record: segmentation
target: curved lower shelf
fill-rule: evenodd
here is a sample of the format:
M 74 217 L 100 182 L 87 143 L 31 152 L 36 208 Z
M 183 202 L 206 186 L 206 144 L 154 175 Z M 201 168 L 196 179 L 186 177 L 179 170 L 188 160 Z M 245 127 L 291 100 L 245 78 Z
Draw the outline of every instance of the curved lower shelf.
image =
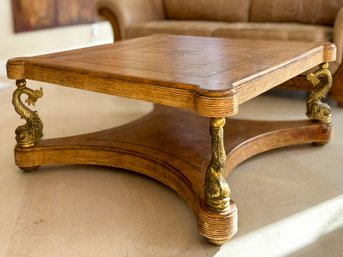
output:
M 192 209 L 198 221 L 199 233 L 215 244 L 221 244 L 230 239 L 237 232 L 237 208 L 231 201 L 231 207 L 226 213 L 217 213 L 207 210 L 204 203 L 203 186 L 206 169 L 211 157 L 211 149 L 209 130 L 209 118 L 203 117 L 189 111 L 166 107 L 157 106 L 153 112 L 138 120 L 122 126 L 106 130 L 88 134 L 69 137 L 42 140 L 34 146 L 27 148 L 15 147 L 15 163 L 24 170 L 31 170 L 42 165 L 57 164 L 89 164 L 102 165 L 121 168 L 134 171 L 154 178 L 176 191 L 188 204 Z M 332 126 L 306 120 L 281 122 L 269 121 L 253 121 L 229 119 L 225 127 L 224 140 L 227 154 L 226 171 L 226 176 L 241 162 L 257 154 L 273 149 L 296 144 L 317 143 L 327 143 L 331 138 Z

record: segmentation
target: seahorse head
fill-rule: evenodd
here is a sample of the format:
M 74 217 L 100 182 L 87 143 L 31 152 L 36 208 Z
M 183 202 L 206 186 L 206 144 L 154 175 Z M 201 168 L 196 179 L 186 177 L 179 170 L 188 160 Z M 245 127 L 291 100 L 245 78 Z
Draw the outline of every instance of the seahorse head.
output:
M 312 73 L 308 73 L 307 76 L 307 80 L 308 80 L 315 86 L 319 84 L 320 82 L 320 80 L 316 74 Z

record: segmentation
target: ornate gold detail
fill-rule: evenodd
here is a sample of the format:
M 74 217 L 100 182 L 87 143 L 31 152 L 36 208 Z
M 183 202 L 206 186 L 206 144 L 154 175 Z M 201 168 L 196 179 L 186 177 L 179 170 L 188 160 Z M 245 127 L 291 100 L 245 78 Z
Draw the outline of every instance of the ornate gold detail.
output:
M 18 127 L 15 131 L 16 137 L 17 145 L 21 147 L 29 147 L 37 143 L 41 139 L 43 135 L 42 131 L 43 129 L 43 125 L 36 111 L 30 110 L 27 106 L 23 104 L 20 98 L 22 94 L 25 94 L 29 97 L 24 101 L 29 105 L 34 105 L 38 98 L 42 97 L 43 93 L 42 87 L 38 90 L 32 90 L 26 87 L 26 80 L 17 80 L 16 82 L 17 88 L 13 94 L 12 102 L 14 106 L 15 110 L 20 116 L 22 118 L 26 120 L 26 124 Z
M 319 121 L 325 123 L 331 123 L 331 110 L 328 104 L 321 102 L 321 99 L 325 97 L 332 85 L 332 77 L 330 72 L 328 69 L 328 63 L 324 63 L 318 71 L 314 73 L 307 74 L 307 79 L 312 83 L 314 87 L 309 96 L 307 100 L 307 115 L 311 120 L 315 121 Z
M 225 124 L 225 118 L 211 118 L 210 124 L 211 144 L 212 145 L 211 150 L 211 160 L 205 174 L 205 181 L 204 185 L 205 199 L 206 206 L 212 211 L 219 212 L 223 212 L 229 209 L 230 205 L 230 189 L 223 176 L 226 162 L 226 156 L 223 139 L 223 128 Z

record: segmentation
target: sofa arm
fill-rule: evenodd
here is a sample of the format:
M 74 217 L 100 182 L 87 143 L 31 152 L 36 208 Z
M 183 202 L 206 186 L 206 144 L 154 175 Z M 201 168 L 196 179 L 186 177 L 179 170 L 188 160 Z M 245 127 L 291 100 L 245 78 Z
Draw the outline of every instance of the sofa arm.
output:
M 165 18 L 164 9 L 162 0 L 100 0 L 96 0 L 96 8 L 99 14 L 111 23 L 115 39 L 115 40 L 126 39 L 126 28 L 130 25 L 135 23 L 147 21 L 152 20 L 160 20 Z
M 337 57 L 336 62 L 339 66 L 340 65 L 342 64 L 343 54 L 343 8 L 341 8 L 336 17 L 334 25 L 333 36 L 333 41 L 335 44 L 337 48 Z

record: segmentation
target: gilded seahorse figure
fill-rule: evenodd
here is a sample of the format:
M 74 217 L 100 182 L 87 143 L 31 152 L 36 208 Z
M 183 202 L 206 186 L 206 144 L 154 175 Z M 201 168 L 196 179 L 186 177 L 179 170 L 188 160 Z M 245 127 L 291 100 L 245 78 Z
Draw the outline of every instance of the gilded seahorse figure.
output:
M 230 206 L 230 189 L 223 175 L 225 167 L 226 161 L 226 155 L 224 146 L 223 141 L 223 127 L 225 124 L 225 118 L 212 118 L 211 121 L 211 125 L 210 132 L 212 139 L 212 157 L 205 174 L 205 181 L 204 185 L 205 201 L 208 208 L 213 211 L 218 212 L 223 212 L 227 210 Z
M 42 97 L 43 93 L 42 87 L 38 90 L 32 90 L 26 87 L 26 80 L 17 80 L 16 84 L 18 88 L 13 92 L 12 104 L 14 105 L 15 111 L 19 114 L 21 118 L 26 120 L 26 124 L 20 126 L 15 130 L 17 145 L 23 147 L 29 147 L 35 144 L 42 138 L 43 134 L 43 125 L 41 120 L 36 111 L 31 110 L 24 104 L 22 102 L 20 98 L 22 94 L 25 94 L 29 97 L 24 101 L 29 105 L 34 105 L 38 99 L 38 98 Z
M 316 73 L 308 73 L 307 78 L 314 86 L 314 87 L 309 96 L 307 100 L 307 116 L 311 119 L 315 121 L 320 121 L 324 123 L 331 123 L 331 110 L 328 104 L 324 103 L 321 101 L 326 95 L 331 87 L 332 83 L 332 77 L 330 72 L 328 69 L 328 64 L 324 63 L 321 68 Z

